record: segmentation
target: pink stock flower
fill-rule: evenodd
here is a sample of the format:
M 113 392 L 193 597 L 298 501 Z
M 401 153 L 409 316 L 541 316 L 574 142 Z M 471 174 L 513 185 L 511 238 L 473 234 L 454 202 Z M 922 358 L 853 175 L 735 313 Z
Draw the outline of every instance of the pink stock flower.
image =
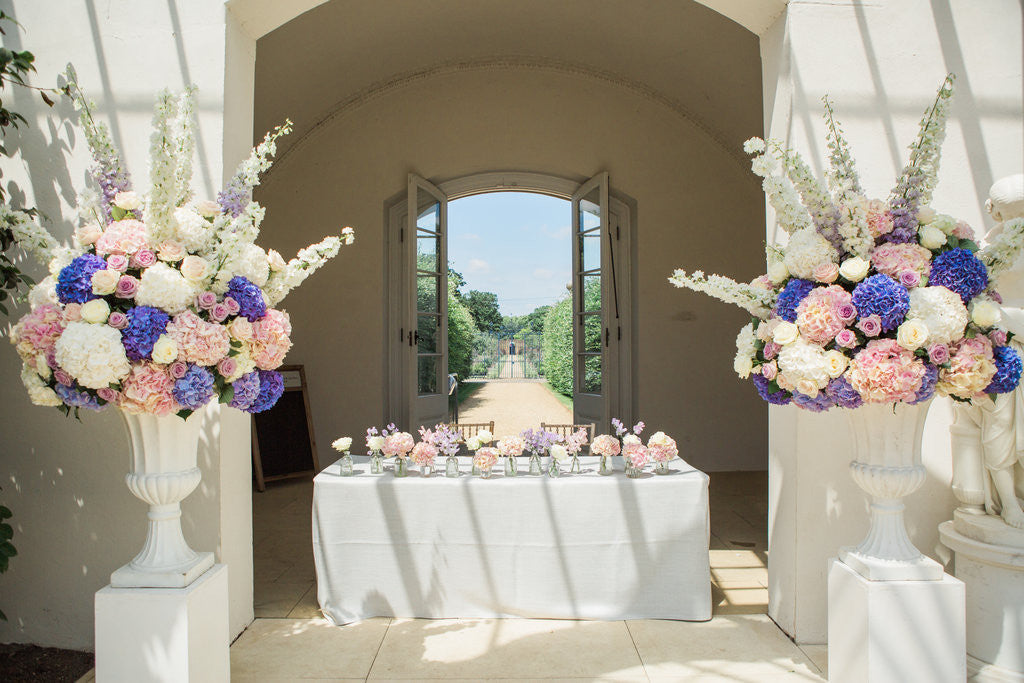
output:
M 893 339 L 879 339 L 868 342 L 865 348 L 856 354 L 850 364 L 847 377 L 853 387 L 867 403 L 889 403 L 905 400 L 912 400 L 920 389 L 926 370 L 925 365 L 917 359 L 913 353 L 903 348 Z
M 881 321 L 880 316 L 876 314 L 873 314 L 860 320 L 856 325 L 857 328 L 868 337 L 874 337 L 881 333 Z
M 167 327 L 167 331 L 178 345 L 180 360 L 206 366 L 214 365 L 227 355 L 230 349 L 230 337 L 226 328 L 221 325 L 204 321 L 191 311 L 184 311 L 173 318 Z
M 591 447 L 591 452 L 597 455 L 604 456 L 617 456 L 621 451 L 621 446 L 619 440 L 611 435 L 604 434 L 595 437 Z
M 492 447 L 483 447 L 477 451 L 473 458 L 473 463 L 479 470 L 487 470 L 494 466 L 497 460 L 499 454 L 497 449 Z
M 115 297 L 128 299 L 134 297 L 137 291 L 139 284 L 139 280 L 132 276 L 126 275 L 122 275 L 116 286 L 115 293 Z
M 641 468 L 649 462 L 649 457 L 648 448 L 641 443 L 633 443 L 627 445 L 623 451 L 623 455 L 631 466 L 635 468 Z
M 291 346 L 290 335 L 292 330 L 287 313 L 274 309 L 268 309 L 265 316 L 252 324 L 253 332 L 253 337 L 250 343 L 250 356 L 259 368 L 265 370 L 272 370 L 280 365 Z
M 103 233 L 95 242 L 95 250 L 98 255 L 113 254 L 130 255 L 135 253 L 146 244 L 146 227 L 144 223 L 133 219 L 124 219 L 126 220 L 115 221 L 109 224 Z
M 796 324 L 805 339 L 816 344 L 823 345 L 832 340 L 847 324 L 840 315 L 840 309 L 848 313 L 847 305 L 851 305 L 852 295 L 842 287 L 835 285 L 825 287 L 816 287 L 802 300 L 797 308 Z
M 947 345 L 936 343 L 928 348 L 928 357 L 932 364 L 939 365 L 946 363 L 950 358 L 949 349 Z
M 119 311 L 113 311 L 108 315 L 107 323 L 109 326 L 119 330 L 125 329 L 128 325 L 127 315 Z
M 855 333 L 849 329 L 843 329 L 836 335 L 835 340 L 836 344 L 844 348 L 854 348 L 857 344 L 857 338 Z

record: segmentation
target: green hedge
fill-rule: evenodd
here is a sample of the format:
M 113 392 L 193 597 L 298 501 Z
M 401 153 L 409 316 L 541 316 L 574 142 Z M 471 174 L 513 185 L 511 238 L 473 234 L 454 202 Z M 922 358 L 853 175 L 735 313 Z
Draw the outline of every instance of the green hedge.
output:
M 544 320 L 543 333 L 544 357 L 544 376 L 553 390 L 567 396 L 573 396 L 573 374 L 572 299 L 568 297 L 559 302 L 549 310 Z
M 457 373 L 461 381 L 471 375 L 474 337 L 477 333 L 477 328 L 470 311 L 466 305 L 455 293 L 453 287 L 449 287 L 448 304 L 448 349 L 449 353 L 448 366 L 448 373 Z

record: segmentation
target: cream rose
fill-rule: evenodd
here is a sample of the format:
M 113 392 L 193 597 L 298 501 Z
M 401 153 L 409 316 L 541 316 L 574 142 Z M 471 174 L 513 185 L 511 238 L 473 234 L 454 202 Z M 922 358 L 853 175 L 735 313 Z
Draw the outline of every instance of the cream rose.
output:
M 466 440 L 466 444 L 467 448 L 471 451 L 476 451 L 480 449 L 483 445 L 480 440 L 479 436 L 472 436 Z
M 934 209 L 930 207 L 922 207 L 917 214 L 917 219 L 920 224 L 928 224 L 932 222 L 937 215 Z
M 252 324 L 245 317 L 236 317 L 228 326 L 228 331 L 230 336 L 235 339 L 241 341 L 248 341 L 252 339 L 254 334 Z
M 773 341 L 780 345 L 790 344 L 799 338 L 799 331 L 797 326 L 793 323 L 786 321 L 782 321 L 776 325 L 773 335 Z
M 856 257 L 852 257 L 843 262 L 840 267 L 839 272 L 842 277 L 848 281 L 853 282 L 858 282 L 864 279 L 868 272 L 870 265 L 867 260 Z
M 180 268 L 182 275 L 188 280 L 192 282 L 197 282 L 206 278 L 209 273 L 209 265 L 207 261 L 201 257 L 194 255 L 186 255 L 182 261 Z
M 919 319 L 910 319 L 901 324 L 897 330 L 897 343 L 904 348 L 908 350 L 913 351 L 923 346 L 928 338 L 928 327 Z
M 286 266 L 286 262 L 277 250 L 270 249 L 267 253 L 267 259 L 270 270 L 275 272 L 283 270 Z
M 133 191 L 124 191 L 116 193 L 116 194 L 113 200 L 114 205 L 124 210 L 129 211 L 140 208 L 142 204 L 141 198 Z
M 836 378 L 843 374 L 849 364 L 849 359 L 840 351 L 833 349 L 825 353 L 825 367 L 826 371 L 831 378 Z
M 196 212 L 205 217 L 210 218 L 220 215 L 221 209 L 218 203 L 212 200 L 204 200 L 196 203 L 195 208 Z
M 103 233 L 103 231 L 101 227 L 93 223 L 90 223 L 78 228 L 75 233 L 75 236 L 79 243 L 83 245 L 90 245 L 95 243 Z
M 778 261 L 768 266 L 767 274 L 772 283 L 778 285 L 785 281 L 790 275 L 789 271 L 784 262 Z
M 109 269 L 95 271 L 91 279 L 92 289 L 93 293 L 101 296 L 111 294 L 115 291 L 118 280 L 120 279 L 121 273 L 115 270 Z
M 478 432 L 476 436 L 480 441 L 481 444 L 485 445 L 493 441 L 494 437 L 492 433 L 488 430 L 484 429 Z
M 941 230 L 931 225 L 927 225 L 919 228 L 919 241 L 921 245 L 927 249 L 937 249 L 945 244 L 947 240 L 947 235 Z
M 161 243 L 158 247 L 158 258 L 163 261 L 173 263 L 181 260 L 187 256 L 187 251 L 183 245 L 172 240 L 168 240 Z
M 978 301 L 973 305 L 970 313 L 972 321 L 980 327 L 985 328 L 991 327 L 999 323 L 1001 319 L 1001 312 L 998 306 L 992 302 L 988 301 Z
M 152 352 L 152 358 L 154 362 L 162 364 L 168 364 L 173 362 L 177 359 L 179 350 L 176 342 L 169 334 L 161 334 L 154 344 Z
M 804 379 L 797 382 L 795 389 L 800 393 L 812 398 L 816 398 L 819 392 L 819 386 L 812 380 Z
M 80 311 L 82 320 L 89 323 L 97 324 L 106 322 L 110 312 L 110 308 L 106 301 L 102 299 L 94 299 L 83 304 Z
M 956 219 L 951 216 L 943 214 L 937 214 L 929 223 L 929 225 L 938 229 L 947 235 L 952 234 L 956 226 Z

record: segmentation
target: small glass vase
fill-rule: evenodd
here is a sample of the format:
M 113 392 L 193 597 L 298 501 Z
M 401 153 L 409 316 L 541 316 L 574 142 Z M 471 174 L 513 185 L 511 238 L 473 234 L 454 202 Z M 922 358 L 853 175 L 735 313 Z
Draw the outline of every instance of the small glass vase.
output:
M 487 479 L 491 478 L 492 474 L 492 465 L 484 468 L 479 468 L 481 478 Z
M 570 474 L 577 474 L 581 473 L 581 467 L 580 462 L 579 455 L 574 453 L 571 457 Z
M 625 467 L 626 475 L 629 478 L 639 478 L 642 473 L 642 468 L 634 466 L 627 459 Z
M 471 461 L 472 464 L 471 469 L 471 476 L 477 476 L 481 475 L 481 471 L 476 462 L 475 457 L 473 457 Z
M 655 469 L 655 473 L 659 475 L 666 475 L 670 473 L 669 467 L 667 461 L 659 461 L 656 465 Z
M 422 477 L 431 477 L 433 473 L 434 469 L 434 462 L 424 463 L 420 465 L 420 473 Z
M 459 465 L 457 457 L 453 455 L 447 457 L 446 462 L 446 467 L 445 476 L 449 478 L 455 478 L 460 476 Z
M 599 475 L 606 476 L 612 475 L 614 470 L 612 462 L 611 456 L 607 455 L 601 455 L 600 460 Z
M 397 457 L 396 460 L 394 470 L 394 475 L 396 478 L 401 477 L 406 477 L 408 473 L 407 459 L 402 457 Z
M 515 456 L 508 456 L 505 458 L 504 469 L 504 475 L 510 477 L 515 477 L 519 473 Z
M 353 467 L 353 461 L 351 455 L 347 452 L 342 455 L 339 463 L 340 467 L 340 476 L 351 476 L 354 474 Z
M 370 454 L 370 474 L 383 474 L 384 470 L 384 459 L 380 452 L 374 452 Z
M 551 456 L 548 471 L 548 477 L 557 477 L 561 476 L 561 471 L 559 463 L 557 459 Z
M 531 453 L 529 460 L 529 474 L 531 475 L 538 476 L 542 474 L 542 465 L 540 455 L 536 453 Z

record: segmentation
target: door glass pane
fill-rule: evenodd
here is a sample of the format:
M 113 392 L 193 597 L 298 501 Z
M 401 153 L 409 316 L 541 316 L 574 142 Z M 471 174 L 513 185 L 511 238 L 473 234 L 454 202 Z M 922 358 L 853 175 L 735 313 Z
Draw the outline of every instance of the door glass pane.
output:
M 596 274 L 580 276 L 581 298 L 581 308 L 580 312 L 586 312 L 601 311 L 601 276 Z
M 417 348 L 420 353 L 431 353 L 438 352 L 437 339 L 438 317 L 430 315 L 418 315 L 417 324 L 418 341 Z
M 600 188 L 596 187 L 593 190 L 580 200 L 579 209 L 579 220 L 578 231 L 581 232 L 600 227 Z
M 417 216 L 417 230 L 424 230 L 436 233 L 440 231 L 440 203 L 432 196 L 420 188 L 418 195 L 420 210 Z
M 592 355 L 584 354 L 579 357 L 582 374 L 580 385 L 582 391 L 586 393 L 600 393 L 602 387 L 601 362 L 603 357 L 599 354 Z
M 423 271 L 438 272 L 439 236 L 427 235 L 421 233 L 417 235 L 417 269 Z
M 438 393 L 438 364 L 439 356 L 435 355 L 419 355 L 417 358 L 418 382 L 418 393 L 422 395 L 425 394 L 434 394 Z
M 436 275 L 427 275 L 419 274 L 417 277 L 417 311 L 422 312 L 438 312 L 439 293 L 439 277 Z
M 586 271 L 599 270 L 601 267 L 601 231 L 596 230 L 591 232 L 579 234 L 579 247 L 581 254 L 581 270 Z
M 583 341 L 581 350 L 587 352 L 601 352 L 602 348 L 602 329 L 600 313 L 581 315 L 582 321 Z

